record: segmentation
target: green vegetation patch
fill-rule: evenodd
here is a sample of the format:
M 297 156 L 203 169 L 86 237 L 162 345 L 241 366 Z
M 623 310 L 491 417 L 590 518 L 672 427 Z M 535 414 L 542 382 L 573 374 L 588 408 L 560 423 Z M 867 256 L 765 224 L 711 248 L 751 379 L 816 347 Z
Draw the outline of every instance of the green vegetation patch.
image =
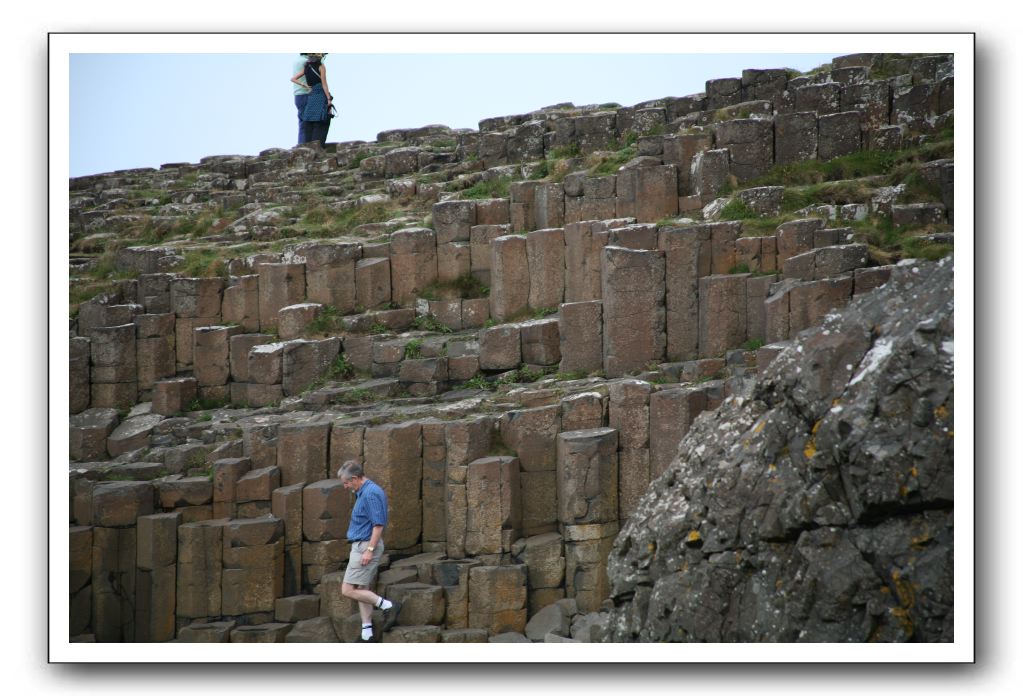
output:
M 508 189 L 512 180 L 511 177 L 503 176 L 479 182 L 461 192 L 460 197 L 464 199 L 508 198 L 509 194 Z

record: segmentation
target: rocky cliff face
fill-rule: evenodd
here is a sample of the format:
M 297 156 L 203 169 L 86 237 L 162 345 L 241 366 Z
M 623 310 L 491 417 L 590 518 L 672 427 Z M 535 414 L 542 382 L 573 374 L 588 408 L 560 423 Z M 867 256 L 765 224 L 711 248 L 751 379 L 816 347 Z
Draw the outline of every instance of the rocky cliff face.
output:
M 677 459 L 648 491 L 615 542 L 607 564 L 613 602 L 608 639 L 614 641 L 952 641 L 953 628 L 953 262 L 947 259 L 938 263 L 901 265 L 886 286 L 857 300 L 800 337 L 770 365 L 747 398 L 731 398 L 716 411 L 703 413 L 681 444 Z

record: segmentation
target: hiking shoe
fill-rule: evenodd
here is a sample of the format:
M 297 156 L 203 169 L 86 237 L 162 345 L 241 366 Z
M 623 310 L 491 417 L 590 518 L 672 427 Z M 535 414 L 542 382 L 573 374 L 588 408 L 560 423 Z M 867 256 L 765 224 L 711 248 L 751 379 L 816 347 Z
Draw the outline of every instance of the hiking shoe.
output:
M 402 606 L 402 602 L 396 600 L 392 600 L 392 605 L 389 609 L 383 610 L 384 623 L 383 627 L 383 631 L 388 631 L 395 625 Z

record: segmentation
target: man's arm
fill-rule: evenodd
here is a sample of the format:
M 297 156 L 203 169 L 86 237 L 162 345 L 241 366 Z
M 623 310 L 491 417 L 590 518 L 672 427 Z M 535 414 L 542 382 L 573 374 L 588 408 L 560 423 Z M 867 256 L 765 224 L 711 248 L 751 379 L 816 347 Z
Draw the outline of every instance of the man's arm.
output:
M 375 550 L 381 538 L 384 527 L 381 525 L 375 525 L 372 529 L 371 537 L 367 547 L 364 551 L 360 560 L 362 565 L 368 564 L 372 559 Z

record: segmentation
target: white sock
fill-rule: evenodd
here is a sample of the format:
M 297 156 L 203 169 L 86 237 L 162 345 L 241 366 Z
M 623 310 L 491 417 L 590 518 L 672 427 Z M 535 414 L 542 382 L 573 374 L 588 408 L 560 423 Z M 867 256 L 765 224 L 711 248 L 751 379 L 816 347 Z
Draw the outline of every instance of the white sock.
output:
M 393 605 L 393 603 L 385 598 L 381 597 L 376 607 L 382 610 L 386 610 L 390 609 Z
M 368 640 L 372 638 L 373 634 L 373 630 L 372 623 L 368 625 L 363 625 L 362 628 L 361 636 L 363 640 Z

